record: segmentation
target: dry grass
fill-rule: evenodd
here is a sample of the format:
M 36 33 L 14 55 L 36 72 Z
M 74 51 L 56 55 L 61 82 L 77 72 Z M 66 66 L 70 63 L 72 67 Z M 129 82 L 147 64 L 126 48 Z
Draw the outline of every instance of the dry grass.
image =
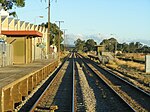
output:
M 117 65 L 122 66 L 124 65 L 125 66 L 129 68 L 133 68 L 134 69 L 142 72 L 145 71 L 145 66 L 146 65 L 135 62 L 129 61 L 125 61 L 117 59 L 115 61 Z
M 109 62 L 106 66 L 115 70 L 117 70 L 125 72 L 126 75 L 131 77 L 137 80 L 146 84 L 149 84 L 150 82 L 150 77 L 143 76 L 147 74 L 144 73 L 145 69 L 145 65 L 143 64 L 138 63 L 130 61 L 125 61 L 117 59 L 113 61 L 112 60 L 110 61 Z M 141 72 L 141 74 L 138 73 Z
M 127 61 L 127 66 L 128 66 L 132 68 L 134 68 L 140 71 L 144 71 L 145 69 L 145 65 L 143 64 L 138 63 L 129 61 Z
M 118 67 L 118 65 L 110 64 L 106 64 L 106 66 L 110 68 L 117 69 Z
M 145 54 L 141 53 L 126 53 L 122 55 L 124 56 L 123 57 L 127 58 L 131 58 L 141 60 L 145 60 Z
M 150 74 L 146 73 L 145 72 L 145 66 L 146 65 L 135 62 L 129 61 L 125 61 L 117 59 L 113 60 L 109 60 L 109 63 L 105 65 L 107 66 L 100 65 L 103 66 L 105 68 L 105 67 L 109 67 L 105 69 L 107 69 L 110 68 L 114 72 L 120 76 L 126 79 L 130 82 L 134 84 L 140 88 L 141 88 L 146 91 L 150 93 L 150 88 L 149 86 L 145 86 L 145 85 L 149 85 L 150 83 Z M 128 56 L 132 57 L 134 55 L 135 58 L 138 59 L 140 58 L 143 59 L 145 58 L 145 55 L 141 54 L 125 54 Z
M 121 60 L 117 59 L 116 58 L 115 63 L 118 65 L 126 65 L 126 61 Z
M 87 57 L 87 54 L 83 52 L 79 53 L 85 57 Z

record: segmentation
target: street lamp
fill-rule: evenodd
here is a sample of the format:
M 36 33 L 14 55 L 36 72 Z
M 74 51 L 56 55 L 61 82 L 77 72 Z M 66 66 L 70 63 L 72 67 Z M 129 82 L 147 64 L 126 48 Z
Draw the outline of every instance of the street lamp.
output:
M 36 16 L 34 19 L 34 24 L 36 24 L 36 19 L 39 18 L 44 18 L 44 16 Z M 36 48 L 35 41 L 35 37 L 34 40 L 34 61 L 35 59 L 35 54 Z M 42 53 L 42 48 L 41 51 Z M 42 54 L 41 53 L 41 55 L 42 55 Z
M 58 61 L 60 61 L 60 35 L 61 37 L 60 32 L 60 24 L 65 22 L 63 21 L 54 21 L 59 23 L 59 32 L 58 45 Z
M 36 19 L 39 18 L 44 18 L 44 16 L 36 16 L 34 19 L 34 24 L 36 24 Z

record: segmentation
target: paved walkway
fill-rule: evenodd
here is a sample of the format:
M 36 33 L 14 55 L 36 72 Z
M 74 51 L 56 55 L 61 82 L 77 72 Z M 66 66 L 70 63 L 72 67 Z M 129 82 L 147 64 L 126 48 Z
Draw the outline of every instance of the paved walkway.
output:
M 44 59 L 46 60 L 38 60 L 32 63 L 23 65 L 15 65 L 11 66 L 3 67 L 0 68 L 0 88 L 1 88 L 7 85 L 20 78 L 33 72 L 36 71 L 41 68 L 49 64 L 50 63 L 51 63 L 56 60 L 52 59 L 47 59 L 49 60 Z

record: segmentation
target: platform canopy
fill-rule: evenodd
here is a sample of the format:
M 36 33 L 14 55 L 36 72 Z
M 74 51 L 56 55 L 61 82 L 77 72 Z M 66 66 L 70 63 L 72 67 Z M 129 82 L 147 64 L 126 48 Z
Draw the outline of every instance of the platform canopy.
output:
M 6 35 L 8 37 L 24 37 L 28 36 L 35 37 L 42 37 L 43 34 L 41 32 L 33 30 L 26 30 L 14 31 L 8 30 L 5 30 L 1 31 L 2 36 L 3 35 Z

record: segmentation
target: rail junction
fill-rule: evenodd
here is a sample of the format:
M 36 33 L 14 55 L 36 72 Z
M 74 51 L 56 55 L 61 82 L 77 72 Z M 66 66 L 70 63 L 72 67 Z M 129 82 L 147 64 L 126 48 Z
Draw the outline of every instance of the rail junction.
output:
M 150 111 L 150 94 L 140 89 L 122 78 L 111 72 L 103 68 L 97 63 L 93 61 L 88 58 L 81 55 L 73 52 L 68 55 L 58 67 L 58 61 L 56 60 L 42 67 L 42 69 L 38 70 L 31 74 L 26 76 L 25 75 L 23 79 L 19 79 L 14 83 L 2 87 L 1 92 L 2 95 L 1 100 L 1 111 L 12 111 L 29 112 L 27 111 L 36 112 L 47 112 L 51 111 L 62 112 L 85 112 L 83 111 L 92 112 L 102 112 L 106 111 L 106 112 L 110 111 L 114 112 L 118 111 L 129 112 L 146 112 Z M 20 99 L 18 99 L 17 95 L 20 95 Z

